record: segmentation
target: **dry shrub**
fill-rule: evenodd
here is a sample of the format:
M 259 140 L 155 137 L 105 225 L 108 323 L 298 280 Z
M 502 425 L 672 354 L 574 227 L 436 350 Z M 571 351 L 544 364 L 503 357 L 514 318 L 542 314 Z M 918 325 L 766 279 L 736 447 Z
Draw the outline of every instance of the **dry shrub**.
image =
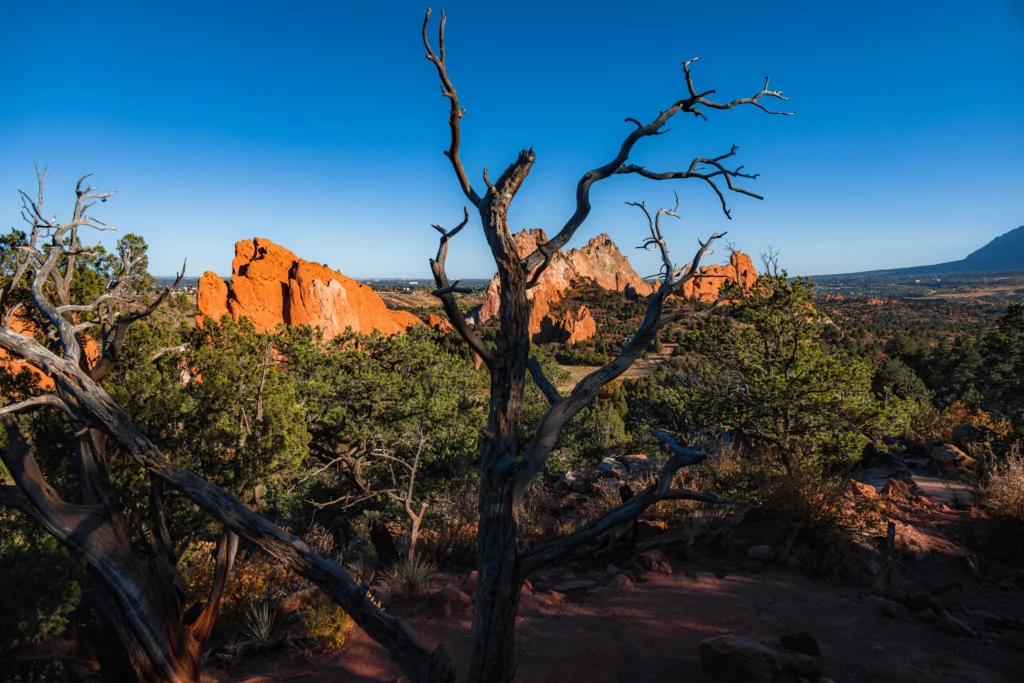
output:
M 814 574 L 826 576 L 838 574 L 848 562 L 848 551 L 858 532 L 866 522 L 865 512 L 853 506 L 846 479 L 824 475 L 812 457 L 798 452 L 789 453 L 790 469 L 788 474 L 771 452 L 757 451 L 728 450 L 700 470 L 700 474 L 707 482 L 703 490 L 715 490 L 730 501 L 745 503 L 759 509 L 761 542 L 771 544 L 777 551 L 781 561 Z
M 305 580 L 286 569 L 275 560 L 262 552 L 246 551 L 240 554 L 235 562 L 219 608 L 218 623 L 221 627 L 242 622 L 253 608 L 263 602 L 274 600 L 307 587 Z M 213 555 L 215 543 L 207 541 L 201 541 L 194 544 L 186 555 L 182 573 L 186 586 L 190 606 L 204 603 L 211 589 L 215 565 Z
M 1024 456 L 1019 452 L 1012 452 L 1002 463 L 995 465 L 982 487 L 981 493 L 987 504 L 988 510 L 998 517 L 1012 520 L 1024 526 Z
M 422 553 L 430 557 L 436 564 L 444 566 L 455 565 L 475 566 L 476 552 L 476 539 L 478 518 L 477 501 L 477 489 L 474 481 L 469 477 L 449 483 L 443 491 L 436 496 L 432 505 L 428 510 L 428 517 L 421 532 Z
M 323 595 L 314 606 L 305 613 L 303 620 L 306 635 L 318 641 L 320 647 L 324 652 L 332 653 L 340 651 L 346 643 L 354 623 L 350 616 L 339 606 Z
M 1001 438 L 1005 438 L 1013 431 L 1010 423 L 1006 418 L 995 419 L 987 412 L 980 409 L 971 410 L 960 400 L 941 410 L 928 403 L 922 404 L 920 412 L 912 425 L 914 436 L 919 442 L 931 438 L 936 438 L 949 442 L 953 437 L 953 428 L 962 424 L 972 424 L 988 429 Z

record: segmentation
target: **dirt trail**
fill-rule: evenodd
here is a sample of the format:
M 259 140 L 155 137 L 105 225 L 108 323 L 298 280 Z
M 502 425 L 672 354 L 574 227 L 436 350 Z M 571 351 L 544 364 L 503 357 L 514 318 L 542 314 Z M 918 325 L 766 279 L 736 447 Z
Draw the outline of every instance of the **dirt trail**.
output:
M 823 651 L 826 675 L 838 683 L 904 683 L 938 681 L 992 683 L 1024 680 L 1024 660 L 1018 661 L 1017 653 L 998 643 L 953 637 L 912 616 L 893 619 L 878 613 L 864 590 L 817 583 L 784 568 L 769 566 L 761 575 L 729 574 L 720 579 L 690 563 L 675 561 L 676 574 L 655 576 L 631 589 L 596 588 L 589 594 L 570 594 L 564 602 L 555 602 L 540 595 L 526 598 L 519 625 L 518 659 L 520 668 L 517 680 L 526 683 L 560 683 L 571 681 L 594 683 L 686 681 L 711 683 L 713 679 L 701 671 L 697 645 L 705 638 L 730 632 L 775 638 L 788 631 L 807 631 L 817 639 Z M 336 660 L 278 668 L 270 680 L 280 680 L 297 675 L 310 683 L 344 683 L 398 681 L 401 673 L 391 665 L 383 649 L 359 634 Z M 444 641 L 463 671 L 468 653 L 471 618 L 465 615 L 440 623 L 415 618 L 412 625 L 430 644 Z M 1024 614 L 1021 593 L 986 589 L 972 592 L 971 601 L 1003 614 Z

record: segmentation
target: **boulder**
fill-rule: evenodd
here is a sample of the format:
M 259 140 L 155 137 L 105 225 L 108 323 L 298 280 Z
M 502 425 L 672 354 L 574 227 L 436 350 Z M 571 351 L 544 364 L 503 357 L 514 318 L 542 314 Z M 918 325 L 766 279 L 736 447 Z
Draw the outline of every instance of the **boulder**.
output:
M 952 430 L 953 439 L 957 445 L 964 449 L 969 449 L 977 443 L 989 440 L 994 434 L 986 428 L 972 423 L 965 423 L 955 426 Z
M 629 472 L 625 466 L 613 458 L 605 458 L 596 467 L 597 471 L 603 476 L 608 478 L 625 479 L 629 476 Z
M 587 590 L 596 586 L 596 582 L 588 579 L 578 579 L 578 578 L 562 582 L 555 585 L 552 589 L 553 591 L 563 593 L 580 590 Z
M 782 664 L 778 653 L 765 645 L 747 637 L 736 635 L 724 635 L 701 641 L 699 648 L 702 670 L 723 683 L 770 683 L 782 674 Z
M 791 650 L 815 657 L 821 657 L 821 652 L 819 644 L 810 634 L 805 631 L 789 633 L 783 635 L 780 639 L 781 644 L 787 649 Z
M 930 459 L 934 462 L 941 465 L 948 465 L 955 464 L 966 459 L 968 457 L 966 453 L 956 446 L 952 444 L 942 444 L 933 448 L 929 455 Z
M 948 634 L 960 637 L 974 637 L 978 634 L 972 629 L 961 619 L 948 612 L 944 612 L 938 616 L 937 624 L 940 629 Z
M 350 328 L 367 335 L 377 330 L 385 334 L 400 333 L 412 325 L 421 323 L 418 318 L 406 311 L 391 311 L 371 288 L 321 264 L 303 260 L 287 249 L 261 237 L 236 243 L 230 290 L 216 274 L 208 272 L 200 278 L 197 299 L 199 311 L 198 321 L 211 317 L 218 319 L 226 313 L 235 319 L 246 317 L 261 331 L 272 330 L 279 324 L 319 326 L 328 340 Z
M 909 498 L 912 494 L 911 487 L 905 482 L 898 479 L 890 479 L 882 488 L 880 492 L 881 496 L 886 498 L 901 499 Z
M 472 598 L 451 584 L 446 584 L 441 589 L 429 595 L 415 608 L 414 613 L 421 616 L 440 621 L 448 619 L 453 615 L 463 613 L 470 609 L 472 602 Z
M 460 587 L 461 591 L 469 595 L 473 595 L 475 592 L 479 574 L 477 570 L 473 570 L 463 581 Z
M 941 602 L 929 592 L 919 592 L 909 595 L 903 602 L 911 612 L 917 613 L 926 610 L 930 610 L 936 614 L 944 611 Z
M 673 570 L 667 556 L 663 551 L 657 550 L 648 550 L 638 555 L 637 562 L 644 570 L 667 574 L 672 574 Z
M 851 492 L 855 498 L 866 500 L 876 499 L 878 497 L 878 493 L 872 485 L 850 479 L 848 483 Z
M 644 454 L 632 454 L 623 456 L 618 459 L 627 467 L 631 476 L 640 476 L 650 474 L 657 471 L 660 465 L 656 460 Z
M 774 549 L 768 545 L 757 545 L 749 548 L 748 551 L 748 558 L 754 560 L 762 562 L 766 562 L 770 560 L 774 557 L 775 553 Z

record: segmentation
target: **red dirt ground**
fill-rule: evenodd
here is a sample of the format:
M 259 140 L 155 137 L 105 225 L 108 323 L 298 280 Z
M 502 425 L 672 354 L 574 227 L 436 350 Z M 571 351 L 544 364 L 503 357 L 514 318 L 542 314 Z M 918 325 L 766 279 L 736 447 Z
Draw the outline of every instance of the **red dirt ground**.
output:
M 817 639 L 823 652 L 825 675 L 838 683 L 913 683 L 935 681 L 991 683 L 1024 681 L 1024 656 L 997 642 L 953 637 L 911 615 L 894 619 L 883 615 L 869 602 L 866 589 L 814 582 L 786 568 L 769 566 L 761 575 L 727 574 L 721 580 L 689 562 L 674 562 L 675 574 L 655 576 L 631 589 L 596 588 L 589 594 L 571 594 L 561 603 L 541 594 L 526 597 L 518 631 L 518 681 L 536 683 L 578 681 L 590 683 L 686 681 L 711 683 L 713 679 L 701 671 L 697 645 L 705 638 L 725 633 L 777 637 L 788 631 L 807 631 Z M 308 683 L 355 683 L 403 680 L 383 649 L 361 634 L 356 634 L 344 652 L 332 660 L 307 661 L 300 659 L 252 662 L 248 674 L 263 673 L 265 681 L 296 680 Z M 443 640 L 463 671 L 468 656 L 470 615 L 439 623 L 413 617 L 412 625 L 431 645 Z M 1024 600 L 1019 589 L 969 585 L 958 600 L 974 609 L 1010 616 L 1024 616 Z

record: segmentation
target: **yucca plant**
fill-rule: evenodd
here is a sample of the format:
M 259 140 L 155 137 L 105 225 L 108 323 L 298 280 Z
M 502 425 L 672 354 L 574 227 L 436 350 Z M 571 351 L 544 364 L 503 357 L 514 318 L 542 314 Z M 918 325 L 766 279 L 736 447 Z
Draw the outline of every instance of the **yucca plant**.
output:
M 253 604 L 245 617 L 245 631 L 250 638 L 263 644 L 268 643 L 273 630 L 276 614 L 270 607 L 268 601 L 265 599 Z
M 404 559 L 394 565 L 387 575 L 385 582 L 385 591 L 390 599 L 408 599 L 420 595 L 428 585 L 437 570 L 437 566 L 432 562 L 417 557 L 411 560 Z

